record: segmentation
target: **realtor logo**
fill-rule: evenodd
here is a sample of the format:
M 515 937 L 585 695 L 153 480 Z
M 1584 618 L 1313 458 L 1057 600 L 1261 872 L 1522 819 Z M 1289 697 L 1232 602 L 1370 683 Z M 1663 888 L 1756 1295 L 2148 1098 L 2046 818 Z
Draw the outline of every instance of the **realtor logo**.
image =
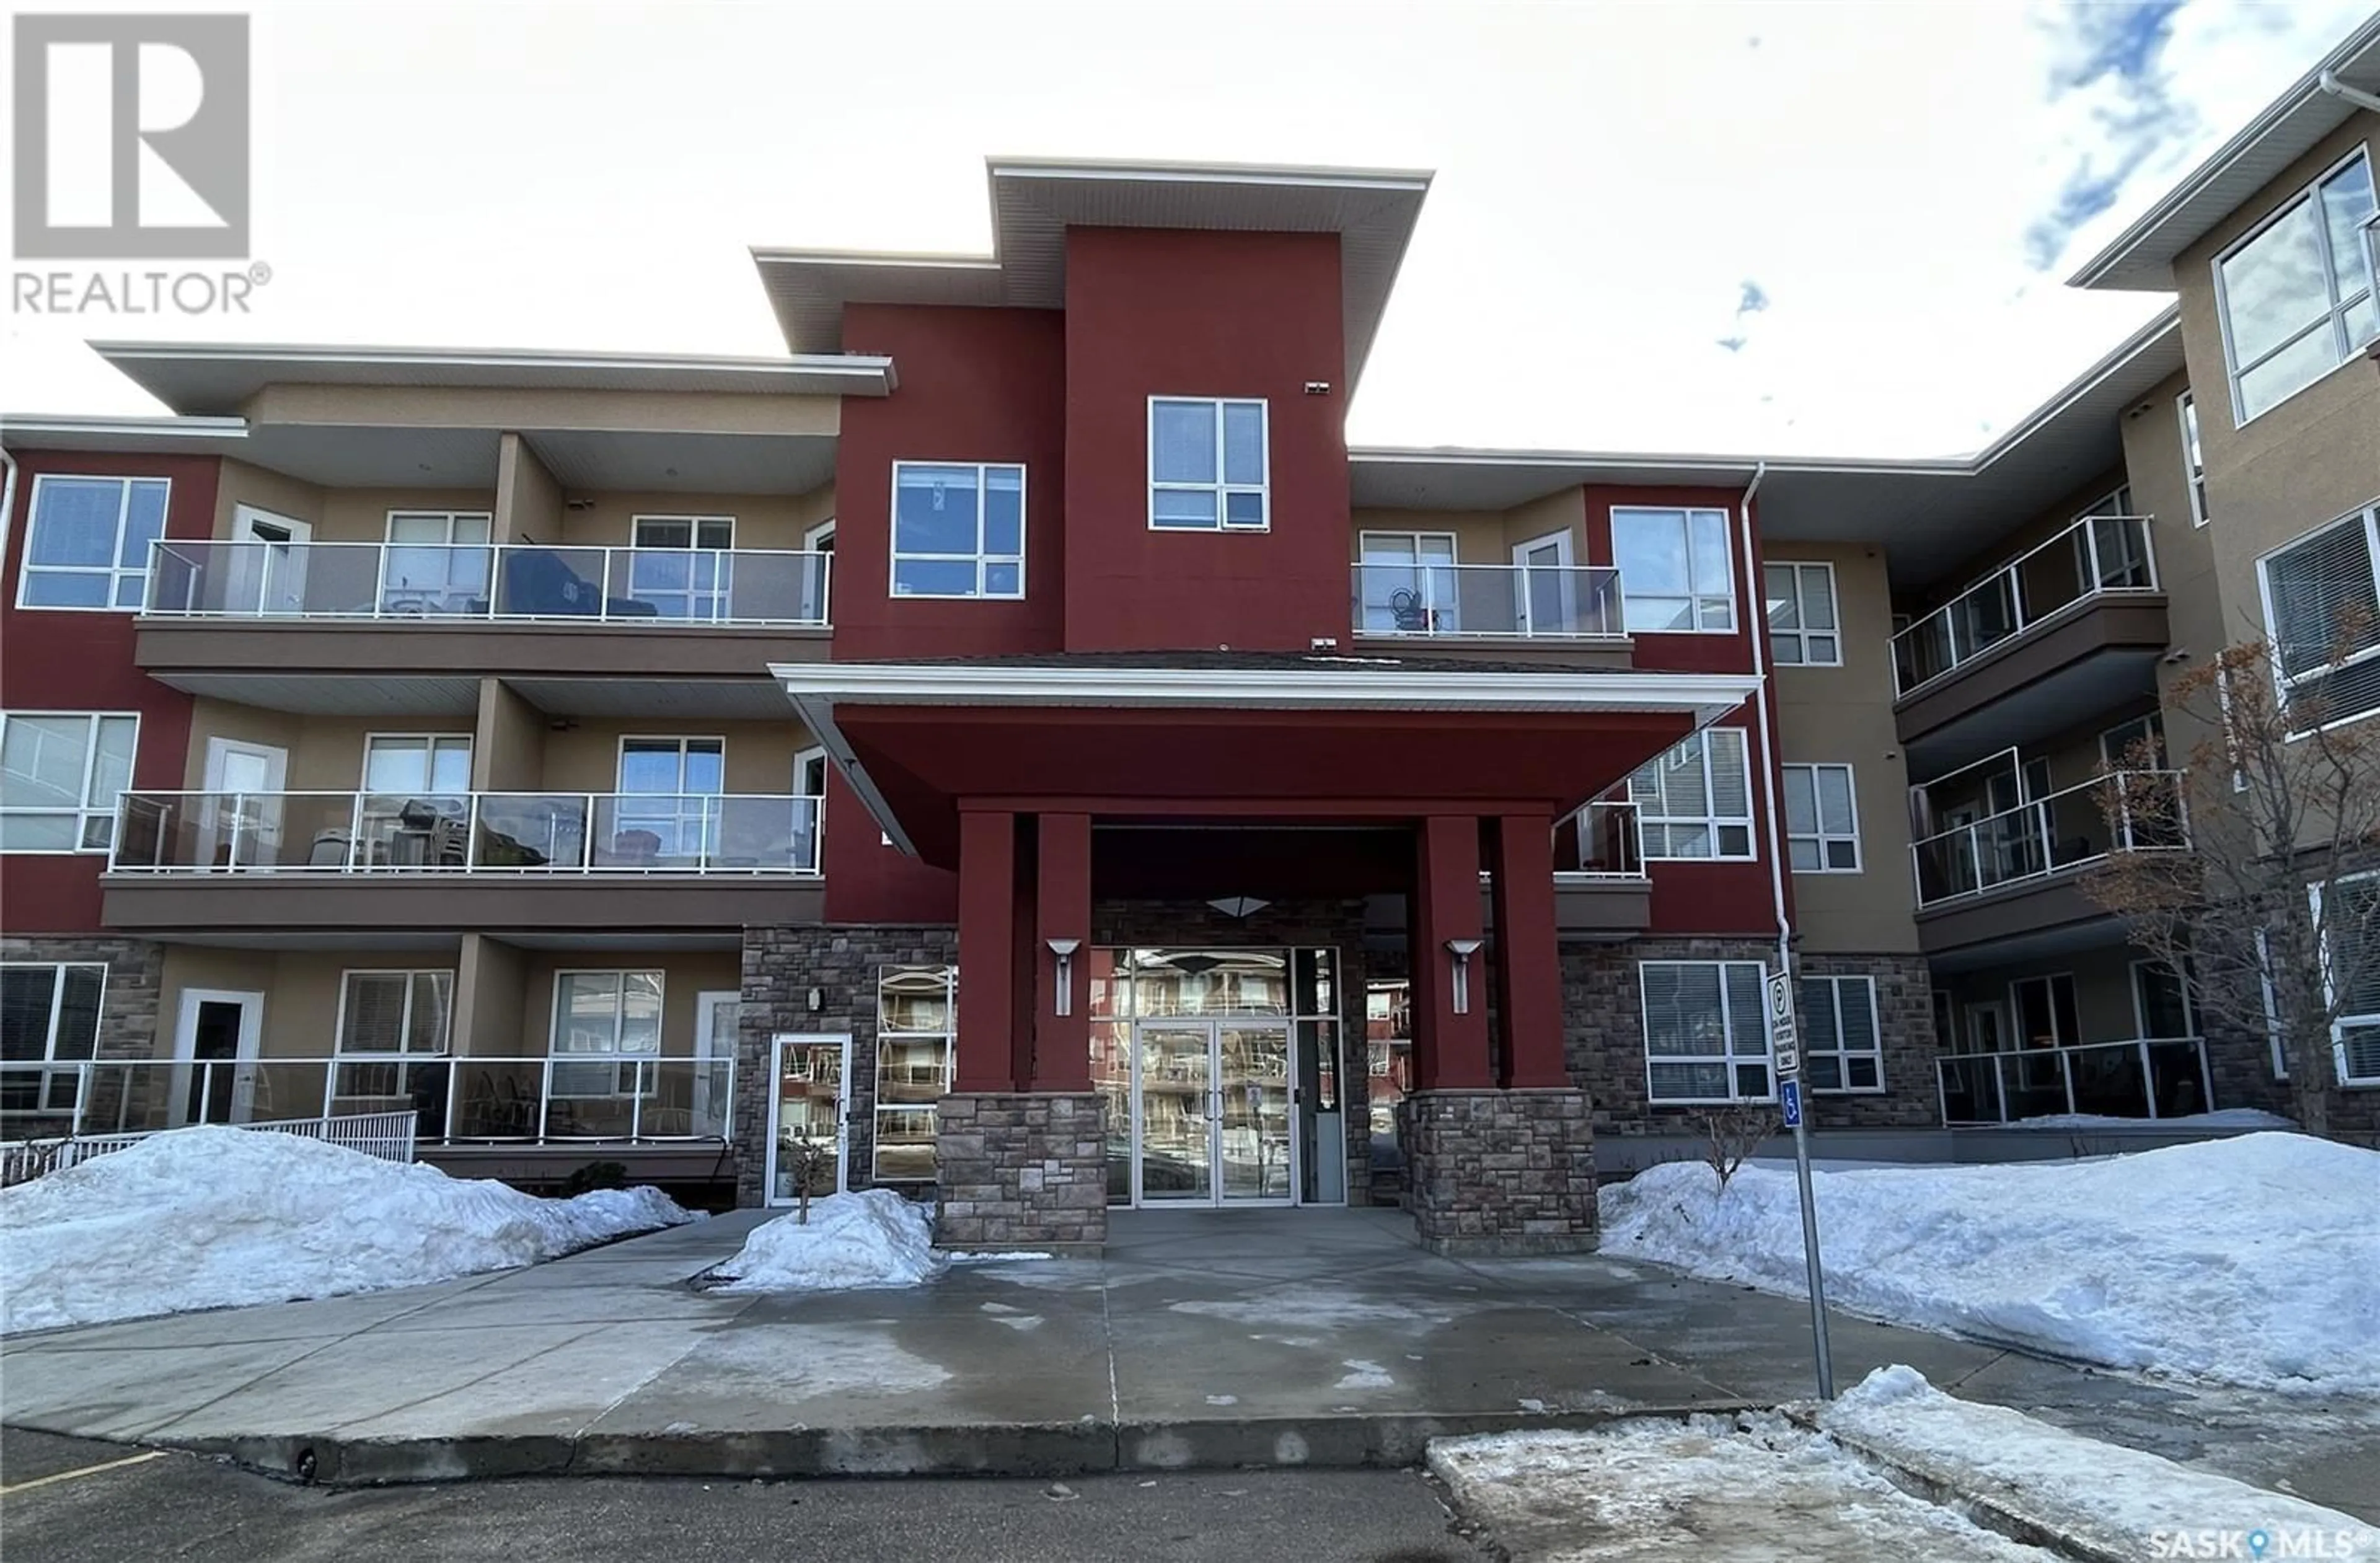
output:
M 249 246 L 249 21 L 242 15 L 19 15 L 14 30 L 14 213 L 16 254 L 25 260 L 206 259 L 244 257 Z

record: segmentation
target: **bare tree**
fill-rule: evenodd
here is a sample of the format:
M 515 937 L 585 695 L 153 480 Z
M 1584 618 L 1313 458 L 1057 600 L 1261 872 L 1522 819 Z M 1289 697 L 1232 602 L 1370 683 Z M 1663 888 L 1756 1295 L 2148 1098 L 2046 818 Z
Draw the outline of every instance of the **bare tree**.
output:
M 2326 1134 L 2335 1031 L 2343 1016 L 2371 1012 L 2380 982 L 2380 878 L 2366 877 L 2380 862 L 2380 721 L 2334 720 L 2329 691 L 2380 671 L 2342 665 L 2376 642 L 2372 617 L 2350 605 L 2331 612 L 2332 644 L 2310 653 L 2257 640 L 2231 647 L 2174 683 L 2165 701 L 2208 733 L 2174 773 L 2145 742 L 2108 779 L 2100 796 L 2116 851 L 2083 884 L 2089 897 L 2124 920 L 2131 940 L 2181 977 L 2201 1018 L 2243 1035 L 2275 1034 L 2288 1072 L 2295 1118 L 2309 1133 Z
M 780 1143 L 779 1153 L 781 1168 L 791 1182 L 797 1200 L 797 1224 L 807 1225 L 812 1193 L 832 1186 L 836 1159 L 836 1144 L 832 1137 L 822 1139 L 793 1134 Z
M 1689 1124 L 1704 1136 L 1703 1157 L 1717 1178 L 1720 1193 L 1724 1193 L 1733 1175 L 1759 1146 L 1779 1131 L 1781 1122 L 1776 1111 L 1761 1108 L 1739 1106 L 1701 1110 L 1690 1116 Z

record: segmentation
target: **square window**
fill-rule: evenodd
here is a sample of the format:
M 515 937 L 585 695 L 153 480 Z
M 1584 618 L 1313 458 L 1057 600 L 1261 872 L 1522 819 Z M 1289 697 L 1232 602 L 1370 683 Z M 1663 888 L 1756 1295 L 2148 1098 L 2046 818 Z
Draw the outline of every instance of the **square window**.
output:
M 1873 979 L 1865 975 L 1803 975 L 1796 987 L 1795 1019 L 1804 1055 L 1804 1072 L 1813 1091 L 1831 1093 L 1882 1090 L 1881 1048 Z
M 138 717 L 131 714 L 0 711 L 0 853 L 107 853 L 112 845 L 120 794 L 130 788 L 138 737 Z
M 171 484 L 166 479 L 40 474 L 34 477 L 28 503 L 29 523 L 18 598 L 20 607 L 135 612 L 143 606 L 151 550 L 164 536 Z
M 1269 402 L 1256 399 L 1156 397 L 1150 400 L 1148 461 L 1150 528 L 1162 530 L 1261 530 L 1269 526 Z
M 1653 1103 L 1707 1103 L 1772 1098 L 1764 997 L 1766 968 L 1758 962 L 1642 962 L 1638 969 L 1647 1063 L 1648 1097 Z
M 1841 661 L 1833 568 L 1828 563 L 1771 563 L 1764 565 L 1765 592 L 1773 659 L 1780 665 L 1839 666 Z
M 1024 597 L 1025 467 L 1017 464 L 963 464 L 895 461 L 891 586 L 894 597 L 1014 600 Z
M 1735 628 L 1730 536 L 1726 512 L 1716 510 L 1614 507 L 1610 513 L 1613 562 L 1621 572 L 1625 626 L 1630 633 L 1731 633 Z
M 1703 731 L 1633 774 L 1628 784 L 1630 800 L 1636 806 L 1646 858 L 1750 859 L 1753 852 L 1750 776 L 1745 730 L 1716 726 Z
M 2244 424 L 2348 362 L 2374 333 L 2375 319 L 2374 261 L 2364 230 L 2375 208 L 2374 175 L 2369 151 L 2361 149 L 2300 190 L 2260 227 L 2216 259 L 2213 266 L 2235 423 Z
M 1840 764 L 1788 764 L 1780 766 L 1790 863 L 1796 873 L 1855 873 L 1861 871 L 1853 769 Z

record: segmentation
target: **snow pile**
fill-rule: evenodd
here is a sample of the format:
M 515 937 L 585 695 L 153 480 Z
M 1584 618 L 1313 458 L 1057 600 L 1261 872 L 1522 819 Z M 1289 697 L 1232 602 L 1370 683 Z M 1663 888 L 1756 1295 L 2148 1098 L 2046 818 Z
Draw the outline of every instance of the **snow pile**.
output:
M 1814 1173 L 1829 1301 L 1870 1317 L 2000 1342 L 2121 1368 L 2249 1387 L 2380 1395 L 2380 1154 L 2295 1134 L 2258 1133 L 2090 1161 Z M 1740 1170 L 1722 1196 L 1703 1163 L 1671 1163 L 1601 1192 L 1604 1253 L 1671 1264 L 1694 1275 L 1799 1295 L 1804 1286 L 1796 1182 L 1791 1173 L 1755 1166 Z
M 455 1179 L 427 1165 L 395 1163 L 300 1135 L 219 1127 L 196 1127 L 155 1135 L 123 1150 L 0 1193 L 0 1332 L 41 1328 L 219 1307 L 323 1297 L 439 1281 L 550 1259 L 606 1240 L 698 1218 L 652 1188 L 597 1192 L 565 1201 L 540 1199 L 490 1181 Z
M 2158 1541 L 2180 1532 L 2241 1537 L 2263 1531 L 2274 1557 L 2380 1557 L 2380 1533 L 2349 1515 L 2300 1499 L 2052 1426 L 2013 1410 L 1961 1400 L 1935 1388 L 1915 1370 L 1898 1365 L 1877 1370 L 1834 1402 L 1811 1408 L 1819 1425 L 1853 1448 L 2026 1518 L 2063 1536 L 2079 1538 L 2101 1556 L 2248 1556 L 2201 1545 L 2188 1552 Z
M 940 1274 L 947 1260 L 933 1250 L 929 1209 L 885 1189 L 833 1194 L 812 1202 L 806 1225 L 794 1211 L 754 1228 L 737 1254 L 710 1272 L 728 1282 L 718 1290 L 734 1292 L 900 1287 L 917 1285 Z
M 2228 1109 L 2155 1120 L 2076 1113 L 2045 1115 L 2014 1121 L 2010 1127 L 2031 1129 L 2112 1129 L 2158 1131 L 2226 1129 L 2293 1131 L 2298 1127 L 2294 1120 L 2257 1109 Z

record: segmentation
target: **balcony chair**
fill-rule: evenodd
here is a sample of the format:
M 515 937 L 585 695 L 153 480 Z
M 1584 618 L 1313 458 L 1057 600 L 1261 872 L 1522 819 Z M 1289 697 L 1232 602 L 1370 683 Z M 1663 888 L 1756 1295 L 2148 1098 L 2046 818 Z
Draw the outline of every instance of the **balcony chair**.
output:
M 1421 594 L 1413 588 L 1400 588 L 1390 593 L 1388 605 L 1395 629 L 1401 632 L 1427 632 L 1431 627 L 1431 614 Z

